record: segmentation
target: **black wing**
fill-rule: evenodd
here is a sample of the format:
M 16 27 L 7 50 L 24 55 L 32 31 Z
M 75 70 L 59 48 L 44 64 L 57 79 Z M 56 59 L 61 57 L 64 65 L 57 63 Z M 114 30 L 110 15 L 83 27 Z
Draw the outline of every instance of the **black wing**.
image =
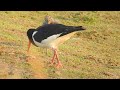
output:
M 35 35 L 34 37 L 36 41 L 40 42 L 45 39 L 46 39 L 51 36 L 54 35 L 60 34 L 59 38 L 60 37 L 62 36 L 70 33 L 81 29 L 81 26 L 75 27 L 77 26 L 66 26 L 62 24 L 48 24 L 46 25 L 39 27 L 41 28 L 35 29 L 38 31 Z

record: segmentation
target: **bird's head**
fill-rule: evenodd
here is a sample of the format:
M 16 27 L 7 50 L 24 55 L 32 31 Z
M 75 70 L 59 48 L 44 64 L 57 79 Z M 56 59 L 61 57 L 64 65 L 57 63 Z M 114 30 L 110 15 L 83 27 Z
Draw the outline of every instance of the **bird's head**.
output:
M 33 32 L 37 30 L 35 29 L 30 29 L 27 31 L 27 35 L 29 40 L 28 49 L 28 53 L 29 51 L 29 49 L 31 45 L 31 43 L 34 44 L 32 37 Z
M 28 39 L 31 40 L 32 38 L 32 36 L 33 32 L 37 29 L 29 29 L 27 32 Z

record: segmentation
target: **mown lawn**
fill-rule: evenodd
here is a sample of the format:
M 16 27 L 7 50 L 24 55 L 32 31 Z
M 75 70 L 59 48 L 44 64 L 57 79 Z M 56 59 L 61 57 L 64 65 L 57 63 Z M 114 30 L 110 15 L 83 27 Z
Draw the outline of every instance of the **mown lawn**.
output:
M 120 77 L 120 22 L 120 12 L 118 11 L 1 11 L 0 14 L 0 78 L 4 79 L 11 78 L 18 78 L 22 79 L 26 78 L 30 79 L 31 78 L 45 78 L 45 79 L 49 78 L 70 79 L 105 79 L 119 79 Z M 53 66 L 49 66 L 49 63 L 51 59 L 53 54 L 51 50 L 48 50 L 48 54 L 46 56 L 46 49 L 36 47 L 32 45 L 29 55 L 26 51 L 27 49 L 28 39 L 26 33 L 29 28 L 36 28 L 41 25 L 46 15 L 49 15 L 57 19 L 63 24 L 68 25 L 72 25 L 77 26 L 81 25 L 87 28 L 87 30 L 82 32 L 79 32 L 73 36 L 70 40 L 67 41 L 63 44 L 59 46 L 59 56 L 62 63 L 63 64 L 63 68 L 57 69 Z M 28 60 L 28 62 L 25 61 Z

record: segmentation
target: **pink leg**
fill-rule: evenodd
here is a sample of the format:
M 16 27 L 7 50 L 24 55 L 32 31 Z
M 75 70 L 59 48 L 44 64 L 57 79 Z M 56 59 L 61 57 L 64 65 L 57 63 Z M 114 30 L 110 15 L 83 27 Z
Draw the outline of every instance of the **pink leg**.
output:
M 54 49 L 55 54 L 57 61 L 57 66 L 55 67 L 59 68 L 63 66 L 62 65 L 58 57 L 58 54 L 56 49 Z
M 55 67 L 60 68 L 62 65 L 58 57 L 57 49 L 53 48 L 51 49 L 55 52 L 54 53 L 51 64 L 53 64 L 55 60 L 56 57 L 57 60 L 57 66 Z
M 56 54 L 54 49 L 53 48 L 54 53 L 51 63 L 52 64 L 54 64 L 54 62 Z

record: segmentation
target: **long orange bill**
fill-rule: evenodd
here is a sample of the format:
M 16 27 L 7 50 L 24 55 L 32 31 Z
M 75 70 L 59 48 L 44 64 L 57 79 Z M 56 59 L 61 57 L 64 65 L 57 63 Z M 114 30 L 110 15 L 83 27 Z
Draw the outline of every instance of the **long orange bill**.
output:
M 29 52 L 30 47 L 31 45 L 31 41 L 29 39 L 28 48 L 27 52 Z

